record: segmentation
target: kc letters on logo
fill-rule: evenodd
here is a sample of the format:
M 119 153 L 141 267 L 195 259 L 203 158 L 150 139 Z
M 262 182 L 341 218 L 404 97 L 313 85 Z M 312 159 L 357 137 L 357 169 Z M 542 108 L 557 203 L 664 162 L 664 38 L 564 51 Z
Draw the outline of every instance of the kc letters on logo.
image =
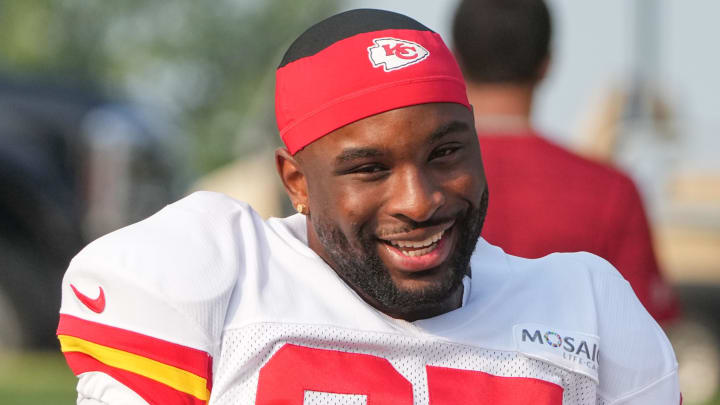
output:
M 374 45 L 368 48 L 369 58 L 374 68 L 382 66 L 385 72 L 403 68 L 419 62 L 423 60 L 429 55 L 429 51 L 415 42 L 387 37 L 389 38 L 378 38 L 373 40 Z

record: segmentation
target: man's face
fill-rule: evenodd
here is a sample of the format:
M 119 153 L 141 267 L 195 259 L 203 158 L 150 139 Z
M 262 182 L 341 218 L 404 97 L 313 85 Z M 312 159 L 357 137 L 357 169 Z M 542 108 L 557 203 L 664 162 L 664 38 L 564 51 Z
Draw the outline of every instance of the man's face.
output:
M 487 206 L 487 189 L 471 112 L 460 104 L 438 103 L 401 108 L 373 116 L 348 125 L 314 142 L 296 155 L 306 180 L 309 211 L 308 220 L 309 244 L 353 289 L 372 305 L 391 316 L 412 320 L 436 315 L 458 307 L 462 295 L 462 278 L 467 273 L 469 260 L 481 230 Z

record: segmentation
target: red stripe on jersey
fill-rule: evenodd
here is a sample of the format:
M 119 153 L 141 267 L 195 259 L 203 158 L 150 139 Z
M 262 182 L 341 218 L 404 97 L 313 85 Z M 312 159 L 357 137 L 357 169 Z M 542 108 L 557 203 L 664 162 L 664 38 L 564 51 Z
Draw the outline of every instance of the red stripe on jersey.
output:
M 208 390 L 211 390 L 212 357 L 206 352 L 166 341 L 146 335 L 119 328 L 85 320 L 71 315 L 61 314 L 57 332 L 58 335 L 69 335 L 105 346 L 136 354 L 189 372 L 206 379 L 208 383 Z
M 479 371 L 455 369 L 432 366 L 426 366 L 427 372 L 430 404 L 437 405 L 475 404 L 511 405 L 520 404 L 547 405 L 562 405 L 563 387 L 553 383 L 539 379 L 523 377 L 509 377 L 497 376 Z
M 151 405 L 164 405 L 169 404 L 192 405 L 204 405 L 208 402 L 199 399 L 191 395 L 174 389 L 166 385 L 156 381 L 128 371 L 108 366 L 83 353 L 75 352 L 66 352 L 65 355 L 67 362 L 74 374 L 78 375 L 82 373 L 97 371 L 105 373 L 131 389 Z

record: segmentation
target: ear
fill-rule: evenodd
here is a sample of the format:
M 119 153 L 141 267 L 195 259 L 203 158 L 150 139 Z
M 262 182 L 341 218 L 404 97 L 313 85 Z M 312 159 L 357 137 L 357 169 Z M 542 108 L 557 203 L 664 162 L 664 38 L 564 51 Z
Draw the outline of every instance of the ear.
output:
M 286 148 L 278 148 L 275 153 L 276 168 L 286 191 L 294 208 L 300 203 L 308 207 L 307 186 L 306 178 L 296 158 L 290 154 Z

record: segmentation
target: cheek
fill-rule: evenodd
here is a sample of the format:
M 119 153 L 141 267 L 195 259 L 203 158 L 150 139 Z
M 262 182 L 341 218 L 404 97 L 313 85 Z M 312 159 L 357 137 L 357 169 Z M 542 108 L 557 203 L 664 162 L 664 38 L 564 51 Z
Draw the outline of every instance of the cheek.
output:
M 324 190 L 318 194 L 314 205 L 320 211 L 318 214 L 325 218 L 329 219 L 337 225 L 343 232 L 348 237 L 356 235 L 359 228 L 366 226 L 372 223 L 375 210 L 375 205 L 379 199 L 372 197 L 376 195 L 377 191 L 369 190 L 361 185 L 354 184 L 346 182 L 329 182 L 323 186 Z
M 452 175 L 446 178 L 444 183 L 447 190 L 463 199 L 471 202 L 473 206 L 479 206 L 482 195 L 486 187 L 486 182 L 484 172 L 481 167 L 477 168 L 473 167 L 468 169 L 463 169 L 455 171 Z
M 339 203 L 343 210 L 344 222 L 355 231 L 364 226 L 367 226 L 374 221 L 374 215 L 377 211 L 377 207 L 379 192 L 377 189 L 353 185 L 345 185 L 337 188 Z

